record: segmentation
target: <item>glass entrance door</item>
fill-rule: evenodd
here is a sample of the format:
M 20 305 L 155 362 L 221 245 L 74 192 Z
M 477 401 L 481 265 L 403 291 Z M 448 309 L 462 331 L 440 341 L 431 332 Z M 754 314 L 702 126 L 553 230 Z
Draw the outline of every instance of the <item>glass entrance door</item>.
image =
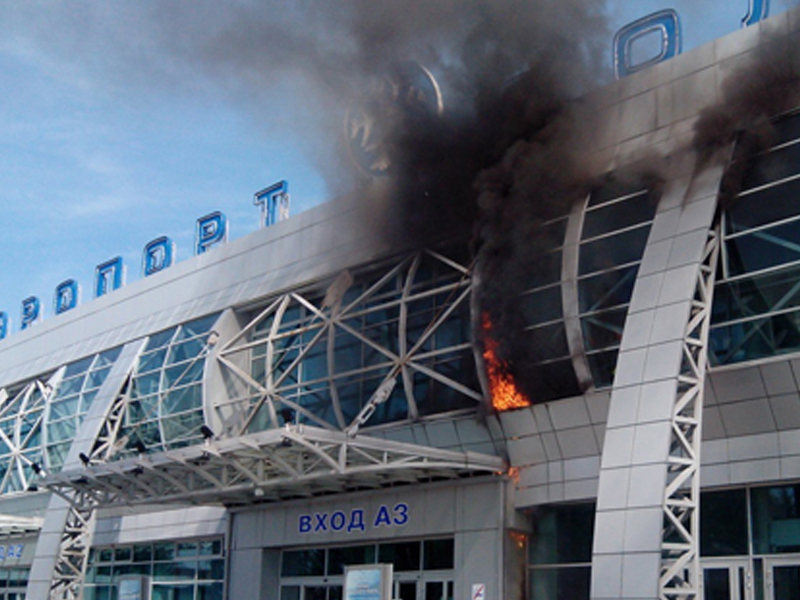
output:
M 764 596 L 766 600 L 795 600 L 800 598 L 800 558 L 795 557 L 793 558 L 771 558 L 765 560 L 765 594 Z
M 395 576 L 393 592 L 393 598 L 397 600 L 454 600 L 454 580 L 446 578 L 435 578 L 425 577 L 418 579 L 405 579 Z
M 753 600 L 752 574 L 748 561 L 744 560 L 729 560 L 727 561 L 704 561 L 702 565 L 703 576 L 702 587 L 702 600 Z

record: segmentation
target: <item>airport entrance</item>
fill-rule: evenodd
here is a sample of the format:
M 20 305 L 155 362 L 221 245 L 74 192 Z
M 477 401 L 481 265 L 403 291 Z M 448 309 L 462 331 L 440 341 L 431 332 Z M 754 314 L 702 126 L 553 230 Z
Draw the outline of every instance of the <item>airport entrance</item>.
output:
M 748 560 L 737 559 L 729 560 L 704 561 L 703 567 L 702 596 L 703 600 L 754 600 L 752 571 Z
M 764 595 L 765 600 L 795 600 L 800 597 L 800 557 L 785 557 L 787 558 L 772 557 L 765 560 Z

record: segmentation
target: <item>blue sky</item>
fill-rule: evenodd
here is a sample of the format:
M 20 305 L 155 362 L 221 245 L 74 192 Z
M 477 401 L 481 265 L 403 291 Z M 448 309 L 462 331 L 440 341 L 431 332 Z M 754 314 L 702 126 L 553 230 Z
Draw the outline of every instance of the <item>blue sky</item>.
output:
M 12 318 L 12 336 L 19 328 L 22 299 L 36 295 L 41 301 L 45 319 L 53 318 L 53 290 L 62 281 L 75 278 L 82 287 L 82 303 L 91 302 L 95 266 L 117 255 L 123 256 L 129 284 L 140 278 L 142 251 L 146 243 L 164 234 L 176 241 L 178 261 L 191 257 L 196 219 L 218 209 L 228 217 L 231 239 L 257 230 L 259 211 L 251 202 L 255 191 L 284 178 L 289 181 L 293 215 L 349 187 L 351 180 L 334 147 L 319 142 L 334 127 L 326 115 L 340 110 L 295 71 L 308 67 L 291 54 L 293 39 L 282 34 L 304 26 L 306 4 L 250 0 L 231 2 L 246 15 L 260 14 L 249 29 L 216 2 L 177 0 L 165 11 L 154 1 L 135 2 L 88 3 L 8 2 L 0 4 L 0 224 L 0 309 Z M 608 64 L 613 32 L 626 23 L 660 8 L 674 7 L 681 16 L 686 50 L 736 29 L 748 10 L 748 0 L 679 0 L 670 4 L 656 0 L 615 0 L 608 4 Z M 261 64 L 250 40 L 273 40 Z M 795 3 L 791 0 L 772 0 L 770 14 L 776 15 Z M 331 35 L 317 25 L 304 41 Z M 221 33 L 229 27 L 237 32 L 228 45 Z M 328 69 L 348 68 L 332 61 Z

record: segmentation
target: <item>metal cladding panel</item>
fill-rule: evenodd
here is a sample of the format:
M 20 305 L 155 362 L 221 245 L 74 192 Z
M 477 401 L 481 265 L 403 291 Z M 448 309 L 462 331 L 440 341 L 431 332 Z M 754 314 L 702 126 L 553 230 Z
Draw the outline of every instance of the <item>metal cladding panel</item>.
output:
M 129 284 L 107 295 L 87 302 L 66 313 L 46 319 L 27 330 L 15 333 L 0 342 L 0 386 L 23 380 L 84 356 L 234 305 L 244 304 L 288 288 L 332 277 L 345 268 L 377 258 L 391 250 L 379 238 L 380 226 L 373 226 L 365 232 L 361 226 L 366 203 L 357 198 L 347 197 L 323 205 L 269 228 L 263 229 L 176 264 L 163 271 Z

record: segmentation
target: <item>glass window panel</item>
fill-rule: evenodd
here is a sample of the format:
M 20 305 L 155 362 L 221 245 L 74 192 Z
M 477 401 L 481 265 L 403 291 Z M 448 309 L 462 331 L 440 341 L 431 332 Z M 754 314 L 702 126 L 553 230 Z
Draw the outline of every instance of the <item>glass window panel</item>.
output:
M 60 469 L 63 465 L 72 443 L 71 440 L 65 443 L 55 444 L 49 445 L 47 450 L 50 468 L 54 470 Z
M 627 315 L 627 308 L 623 308 L 589 315 L 581 318 L 581 323 L 584 339 L 584 345 L 587 351 L 597 350 L 619 346 Z
M 375 545 L 370 545 L 333 548 L 328 551 L 328 575 L 335 575 L 344 574 L 344 566 L 368 564 L 375 563 Z
M 800 597 L 800 566 L 796 565 L 773 565 L 774 593 L 774 600 L 794 600 Z
M 301 576 L 324 575 L 324 569 L 325 565 L 324 556 L 324 549 L 315 549 L 292 551 L 283 551 L 282 558 L 281 575 L 285 577 L 294 576 Z
M 53 422 L 48 426 L 48 439 L 56 442 L 74 438 L 76 431 L 76 422 L 72 419 Z
M 223 600 L 223 585 L 220 581 L 216 583 L 204 583 L 198 584 L 197 591 L 197 600 Z
M 395 571 L 399 571 L 420 570 L 420 542 L 399 542 L 395 543 L 381 544 L 379 547 L 379 563 L 393 563 Z
M 612 385 L 618 357 L 618 349 L 605 351 L 588 353 L 587 357 L 594 382 L 597 387 L 608 387 Z
M 795 114 L 776 121 L 775 126 L 776 144 L 782 144 L 800 138 L 800 114 Z
M 210 559 L 208 560 L 201 560 L 197 562 L 197 575 L 198 579 L 208 580 L 212 580 L 222 579 L 224 576 L 224 559 Z
M 743 181 L 743 189 L 748 189 L 788 177 L 798 172 L 798 165 L 800 165 L 800 144 L 790 144 L 770 151 L 760 155 L 746 175 Z
M 725 213 L 725 220 L 727 233 L 735 233 L 744 231 L 796 216 L 800 213 L 796 200 L 800 194 L 800 179 L 798 179 L 751 193 L 740 197 Z
M 74 376 L 78 374 L 82 374 L 88 370 L 94 358 L 92 356 L 76 361 L 70 364 L 65 368 L 64 377 L 65 380 Z
M 537 392 L 533 397 L 542 402 L 557 398 L 565 398 L 580 395 L 582 392 L 577 380 L 571 358 L 567 358 L 542 364 L 536 366 L 536 377 L 532 379 L 538 383 Z
M 280 593 L 280 600 L 300 600 L 300 586 L 282 586 Z
M 529 349 L 529 355 L 528 357 L 531 362 L 538 362 L 551 360 L 567 356 L 570 354 L 566 336 L 566 331 L 564 323 L 560 321 L 553 324 L 534 328 L 526 331 L 523 335 L 528 338 L 527 345 Z
M 551 251 L 536 255 L 532 261 L 536 268 L 527 269 L 524 275 L 525 279 L 524 289 L 531 289 L 553 284 L 559 283 L 561 279 L 562 261 L 562 251 Z M 557 244 L 563 243 L 563 232 Z
M 800 260 L 800 221 L 791 222 L 746 234 L 728 240 L 726 244 L 729 260 L 730 275 L 736 275 L 755 272 L 769 268 L 782 265 Z
M 194 600 L 194 594 L 193 585 L 189 584 L 173 584 L 167 585 L 154 583 L 152 587 L 152 600 Z
M 176 328 L 172 328 L 170 329 L 150 336 L 145 351 L 149 351 L 157 348 L 161 348 L 169 343 L 175 333 Z
M 222 554 L 222 541 L 218 539 L 216 540 L 204 540 L 199 543 L 199 553 L 201 556 L 218 555 Z
M 96 388 L 101 386 L 110 371 L 111 366 L 106 368 L 97 370 L 90 373 L 88 382 L 87 383 L 87 388 Z
M 251 377 L 257 382 L 262 383 L 262 384 L 266 382 L 266 375 L 267 371 L 265 361 L 263 356 L 258 359 L 252 361 L 251 366 Z
M 302 375 L 301 380 L 305 382 L 321 380 L 328 377 L 326 340 L 327 336 L 323 336 L 318 344 L 308 352 L 301 365 Z
M 426 540 L 423 545 L 424 557 L 423 569 L 428 570 L 450 569 L 454 568 L 454 541 L 451 537 L 447 539 L 433 540 Z
M 579 262 L 579 276 L 615 268 L 621 265 L 640 261 L 646 242 L 649 231 L 649 225 L 590 242 L 581 244 Z
M 150 565 L 127 563 L 122 563 L 113 565 L 112 576 L 115 582 L 119 577 L 129 575 L 149 575 L 151 571 Z
M 561 287 L 558 285 L 548 288 L 546 288 L 523 294 L 520 298 L 520 305 L 525 325 L 529 326 L 559 319 L 563 316 L 562 307 Z
M 197 571 L 197 565 L 196 561 L 188 560 L 166 562 L 160 563 L 158 562 L 153 564 L 153 576 L 156 581 L 176 580 L 195 580 Z
M 202 389 L 201 385 L 192 385 L 190 386 L 181 388 L 171 391 L 163 397 L 162 406 L 162 414 L 168 415 L 199 409 L 202 405 Z
M 213 314 L 206 317 L 201 318 L 185 324 L 181 328 L 181 330 L 175 340 L 183 339 L 187 337 L 199 336 L 207 333 L 217 320 L 218 316 L 217 314 Z
M 148 372 L 162 367 L 166 357 L 166 349 L 162 347 L 162 349 L 142 355 L 139 360 L 137 372 L 141 373 Z
M 748 551 L 747 509 L 746 490 L 740 489 L 702 493 L 700 503 L 700 519 L 702 526 L 700 530 L 700 546 L 701 556 L 725 556 L 746 555 Z
M 326 586 L 304 586 L 304 600 L 326 600 L 327 588 Z
M 79 393 L 83 386 L 84 376 L 82 373 L 80 376 L 62 380 L 57 392 L 56 397 L 63 397 Z
M 583 567 L 567 567 L 547 569 L 531 569 L 530 574 L 530 592 L 529 599 L 534 600 L 589 600 L 590 596 L 591 568 L 587 566 Z
M 90 582 L 95 583 L 109 583 L 111 580 L 111 566 L 96 566 L 91 568 L 91 573 L 87 573 L 87 578 Z
M 146 396 L 157 393 L 160 391 L 161 371 L 156 371 L 149 374 L 136 377 L 133 381 L 133 386 L 137 397 L 138 396 Z
M 591 193 L 587 206 L 591 207 L 600 205 L 613 200 L 629 195 L 642 193 L 647 191 L 646 187 L 639 182 L 630 180 L 632 179 L 624 174 L 616 173 L 611 173 L 606 178 L 602 185 Z
M 114 600 L 114 597 L 112 596 L 112 592 L 115 588 L 108 586 L 95 586 L 91 588 L 91 595 L 87 599 L 89 598 L 93 600 Z
M 161 420 L 166 443 L 187 438 L 188 437 L 197 438 L 201 437 L 199 430 L 204 423 L 203 415 L 201 411 L 185 413 Z
M 796 552 L 800 551 L 800 484 L 760 488 L 756 488 L 751 491 L 751 511 L 753 538 L 753 551 L 757 554 L 766 554 Z
M 579 303 L 579 312 L 584 313 L 622 305 L 629 303 L 638 270 L 638 265 L 628 267 L 607 272 L 594 276 L 580 279 L 578 283 Z
M 177 544 L 177 551 L 176 555 L 179 557 L 185 557 L 196 556 L 198 552 L 197 542 L 181 542 Z
M 134 562 L 148 562 L 152 560 L 153 556 L 153 549 L 151 544 L 141 544 L 139 545 L 134 545 L 132 558 Z
M 741 323 L 714 327 L 710 330 L 710 346 L 715 364 L 724 364 L 767 357 L 795 350 L 800 348 L 800 310 L 791 313 L 769 316 Z
M 50 405 L 50 419 L 56 419 L 73 416 L 77 413 L 78 403 L 78 397 L 70 397 L 72 398 L 52 402 Z
M 82 401 L 79 413 L 87 413 L 97 394 L 97 390 L 89 392 L 85 392 L 81 397 Z
M 97 368 L 113 364 L 119 356 L 121 352 L 122 348 L 118 347 L 113 349 L 106 351 L 98 355 L 94 366 Z
M 171 347 L 167 361 L 167 364 L 173 364 L 189 360 L 198 357 L 204 347 L 204 340 L 200 339 L 192 339 L 187 341 L 176 344 Z
M 175 557 L 175 543 L 155 543 L 154 546 L 154 559 L 160 561 L 169 560 L 173 560 Z
M 593 503 L 567 506 L 541 507 L 534 515 L 535 534 L 531 537 L 532 542 L 529 547 L 530 559 L 531 564 L 561 564 L 591 562 L 595 510 Z
M 642 192 L 637 195 L 622 200 L 589 210 L 585 214 L 581 239 L 589 239 L 608 232 L 624 229 L 637 224 L 652 220 L 655 212 L 655 204 L 646 192 Z

